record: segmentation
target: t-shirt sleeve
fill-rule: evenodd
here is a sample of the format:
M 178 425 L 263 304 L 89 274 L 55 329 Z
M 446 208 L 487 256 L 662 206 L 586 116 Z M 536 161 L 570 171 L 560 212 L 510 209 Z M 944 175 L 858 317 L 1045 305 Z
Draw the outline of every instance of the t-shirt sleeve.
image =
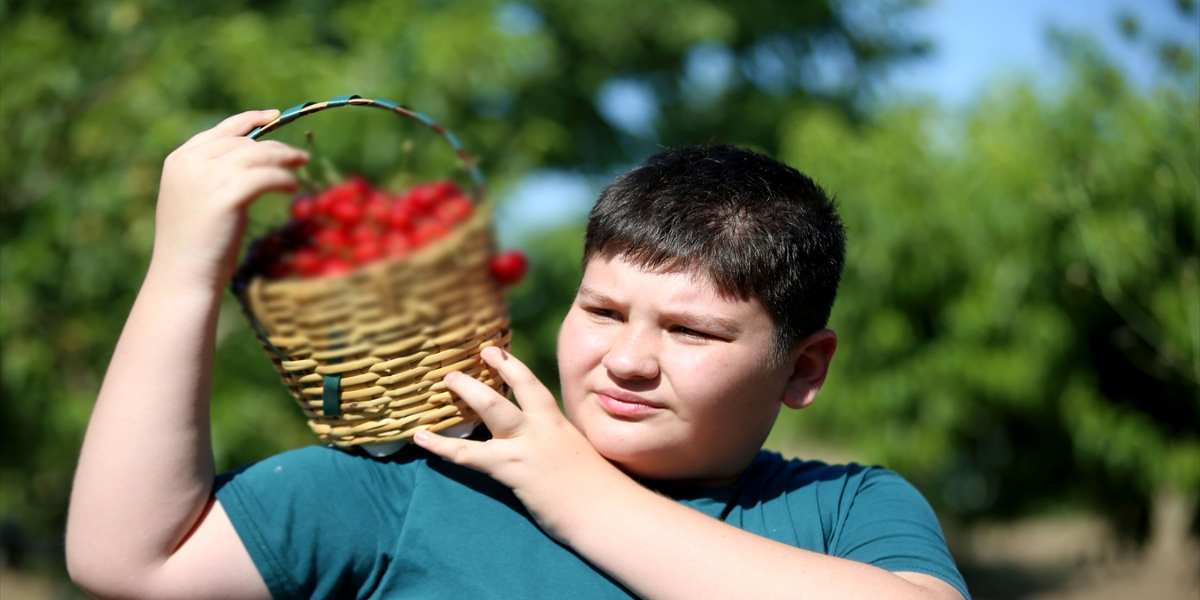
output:
M 873 466 L 862 471 L 862 480 L 850 502 L 838 535 L 831 547 L 831 554 L 876 566 L 892 572 L 907 571 L 923 573 L 939 578 L 957 589 L 965 599 L 971 600 L 966 585 L 953 560 L 934 511 L 917 489 L 895 472 Z
M 364 584 L 369 584 L 376 572 L 378 533 L 388 516 L 380 514 L 380 498 L 370 498 L 370 459 L 330 448 L 312 446 L 281 454 L 219 476 L 215 483 L 216 495 L 273 596 L 277 598 L 308 597 L 354 597 Z

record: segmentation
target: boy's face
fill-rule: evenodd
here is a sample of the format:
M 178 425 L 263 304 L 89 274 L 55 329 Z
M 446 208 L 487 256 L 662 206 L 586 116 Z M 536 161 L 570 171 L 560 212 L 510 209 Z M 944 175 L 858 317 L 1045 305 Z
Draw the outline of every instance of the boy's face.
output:
M 568 419 L 586 436 L 599 453 L 634 476 L 655 479 L 692 479 L 718 483 L 737 476 L 760 448 L 776 418 L 792 368 L 789 364 L 773 365 L 769 359 L 776 335 L 773 320 L 758 300 L 731 300 L 722 298 L 707 277 L 688 272 L 670 273 L 644 271 L 620 258 L 609 260 L 597 258 L 587 264 L 578 294 L 562 324 L 558 341 L 558 359 L 564 407 Z

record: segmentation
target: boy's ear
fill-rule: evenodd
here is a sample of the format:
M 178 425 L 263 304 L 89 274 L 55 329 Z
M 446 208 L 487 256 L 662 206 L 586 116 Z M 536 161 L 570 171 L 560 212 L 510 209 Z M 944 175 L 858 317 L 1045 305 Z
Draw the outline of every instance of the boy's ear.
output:
M 792 371 L 784 392 L 783 401 L 786 406 L 795 409 L 802 409 L 812 404 L 827 375 L 832 359 L 837 347 L 837 336 L 831 329 L 821 329 L 803 340 L 790 354 Z

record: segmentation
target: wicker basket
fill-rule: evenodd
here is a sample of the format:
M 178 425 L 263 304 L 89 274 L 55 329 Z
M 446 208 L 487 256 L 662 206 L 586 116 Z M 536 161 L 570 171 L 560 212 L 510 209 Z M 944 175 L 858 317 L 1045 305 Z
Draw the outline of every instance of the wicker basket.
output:
M 419 429 L 437 431 L 478 420 L 468 407 L 440 382 L 445 373 L 458 370 L 476 377 L 504 395 L 508 392 L 500 378 L 484 365 L 478 354 L 486 346 L 508 347 L 511 335 L 508 314 L 500 285 L 489 275 L 488 262 L 494 251 L 490 204 L 483 201 L 482 177 L 455 137 L 425 116 L 389 101 L 347 96 L 320 103 L 306 103 L 284 111 L 278 119 L 247 134 L 255 139 L 304 115 L 339 106 L 363 106 L 384 109 L 426 125 L 451 143 L 473 180 L 472 198 L 477 210 L 448 235 L 404 257 L 371 263 L 343 275 L 313 279 L 268 280 L 260 277 L 235 282 L 233 290 L 257 336 L 288 389 L 308 419 L 308 426 L 324 442 L 340 446 L 386 443 L 409 439 Z

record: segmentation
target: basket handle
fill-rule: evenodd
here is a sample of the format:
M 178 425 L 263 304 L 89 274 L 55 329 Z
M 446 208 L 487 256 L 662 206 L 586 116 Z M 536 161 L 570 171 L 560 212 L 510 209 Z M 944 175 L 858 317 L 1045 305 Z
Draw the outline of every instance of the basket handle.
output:
M 279 117 L 264 125 L 257 127 L 245 135 L 255 140 L 301 117 L 328 109 L 346 106 L 364 106 L 386 110 L 421 123 L 439 135 L 448 142 L 467 171 L 475 188 L 477 204 L 483 200 L 484 179 L 473 156 L 466 151 L 458 137 L 426 115 L 387 99 L 369 99 L 354 95 L 336 97 L 322 102 L 304 102 L 282 111 Z

